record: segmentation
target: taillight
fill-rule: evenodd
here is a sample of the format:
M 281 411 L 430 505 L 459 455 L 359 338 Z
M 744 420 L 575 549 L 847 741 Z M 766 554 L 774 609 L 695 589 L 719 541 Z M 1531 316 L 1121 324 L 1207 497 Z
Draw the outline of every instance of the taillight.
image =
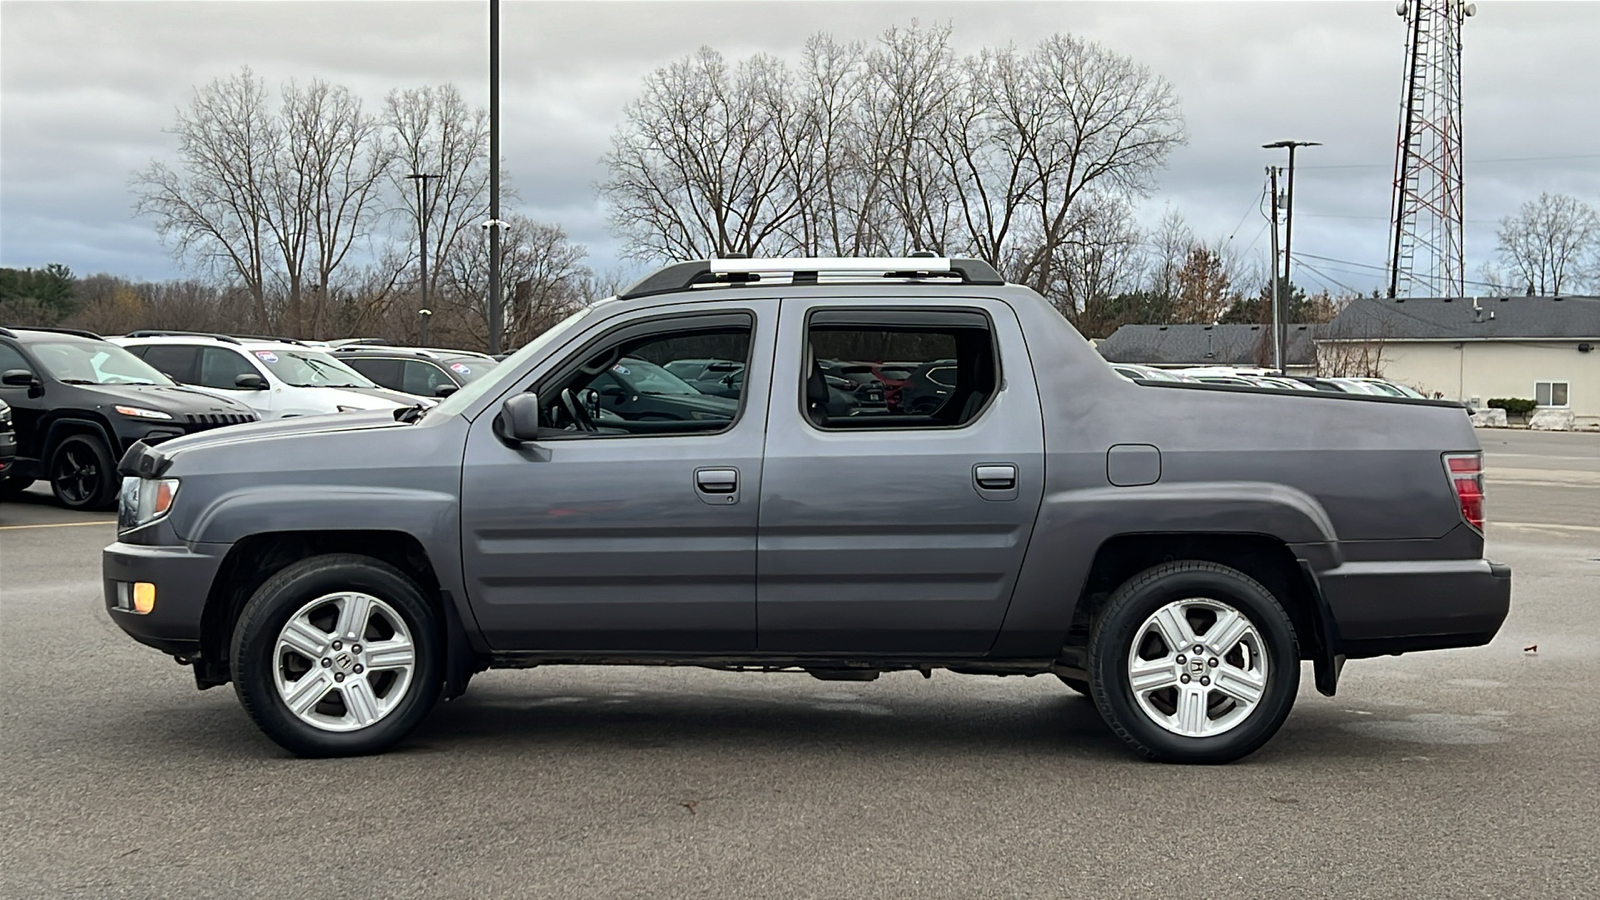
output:
M 1468 523 L 1481 532 L 1485 524 L 1482 455 L 1480 451 L 1475 453 L 1445 454 L 1443 458 L 1448 475 L 1458 498 L 1462 516 Z

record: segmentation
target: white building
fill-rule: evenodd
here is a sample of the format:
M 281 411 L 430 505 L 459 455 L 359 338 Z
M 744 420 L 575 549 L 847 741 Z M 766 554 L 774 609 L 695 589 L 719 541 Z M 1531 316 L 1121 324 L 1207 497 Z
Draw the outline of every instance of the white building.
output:
M 1429 395 L 1468 401 L 1479 407 L 1496 398 L 1535 399 L 1542 408 L 1570 408 L 1579 428 L 1600 426 L 1600 309 L 1600 297 L 1511 297 L 1459 299 L 1435 298 L 1386 299 L 1366 298 L 1355 300 L 1316 334 L 1318 368 L 1325 375 L 1375 375 L 1409 385 Z

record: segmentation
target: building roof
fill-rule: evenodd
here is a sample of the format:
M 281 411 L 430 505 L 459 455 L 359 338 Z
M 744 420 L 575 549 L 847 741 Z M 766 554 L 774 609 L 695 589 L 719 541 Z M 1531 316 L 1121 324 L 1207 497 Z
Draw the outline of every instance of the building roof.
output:
M 1186 324 L 1182 325 L 1123 325 L 1096 347 L 1108 361 L 1163 366 L 1197 366 L 1216 365 L 1247 366 L 1270 365 L 1272 356 L 1272 335 L 1270 325 L 1224 324 L 1211 325 Z M 1315 366 L 1314 337 L 1322 326 L 1290 324 L 1284 363 L 1290 366 Z
M 1468 340 L 1515 339 L 1600 340 L 1600 297 L 1542 297 L 1508 296 L 1459 299 L 1429 298 L 1360 298 L 1352 301 L 1320 332 L 1318 339 L 1377 340 Z

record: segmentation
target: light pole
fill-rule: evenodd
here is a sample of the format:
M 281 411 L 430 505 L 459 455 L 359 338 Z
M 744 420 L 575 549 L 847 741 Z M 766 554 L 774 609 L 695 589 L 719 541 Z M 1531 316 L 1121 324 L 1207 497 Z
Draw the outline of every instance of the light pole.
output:
M 503 328 L 500 261 L 501 256 L 499 194 L 500 185 L 499 160 L 499 0 L 489 0 L 489 153 L 490 157 L 489 188 L 490 198 L 489 227 L 489 267 L 488 350 L 491 355 L 500 353 Z
M 428 207 L 428 183 L 430 179 L 439 179 L 442 175 L 411 172 L 404 177 L 417 183 L 419 194 L 418 217 L 419 231 L 421 279 L 421 300 L 423 320 L 421 345 L 426 345 L 427 317 L 432 313 L 427 309 L 429 296 L 427 225 L 430 211 Z
M 421 320 L 419 345 L 423 347 L 429 346 L 428 333 L 429 321 L 432 314 L 431 309 L 423 308 L 418 311 Z
M 1284 246 L 1282 264 L 1282 276 L 1286 289 L 1290 276 L 1290 256 L 1292 245 L 1292 219 L 1294 195 L 1295 150 L 1299 147 L 1321 146 L 1321 142 L 1282 140 L 1262 145 L 1263 149 L 1288 148 L 1288 181 Z M 1276 286 L 1278 260 L 1274 259 L 1274 313 L 1275 339 L 1281 348 L 1286 341 L 1285 323 L 1282 315 L 1283 299 L 1280 291 Z M 1279 374 L 1284 374 L 1284 365 L 1280 358 L 1279 365 Z M 1273 202 L 1275 211 L 1277 198 L 1274 192 Z

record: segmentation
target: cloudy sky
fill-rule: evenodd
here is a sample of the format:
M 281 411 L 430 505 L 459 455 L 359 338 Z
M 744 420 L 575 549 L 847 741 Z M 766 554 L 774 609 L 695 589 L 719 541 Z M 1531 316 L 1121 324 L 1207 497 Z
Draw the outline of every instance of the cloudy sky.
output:
M 502 6 L 502 148 L 523 212 L 562 225 L 591 251 L 590 263 L 605 271 L 620 264 L 594 191 L 602 154 L 625 106 L 649 71 L 709 44 L 732 59 L 762 50 L 795 60 L 806 34 L 824 29 L 843 39 L 870 40 L 889 25 L 949 21 L 961 53 L 1064 31 L 1086 36 L 1144 63 L 1173 83 L 1182 101 L 1190 142 L 1176 153 L 1140 215 L 1150 223 L 1176 208 L 1206 241 L 1231 237 L 1237 249 L 1263 257 L 1267 243 L 1258 209 L 1264 166 L 1283 157 L 1258 145 L 1278 139 L 1318 140 L 1326 146 L 1300 151 L 1294 251 L 1347 262 L 1319 264 L 1322 276 L 1296 268 L 1298 283 L 1369 290 L 1382 280 L 1405 35 L 1392 0 L 1381 2 L 755 2 L 503 2 Z M 348 86 L 375 106 L 388 90 L 453 81 L 470 98 L 487 103 L 487 4 L 482 2 L 287 2 L 283 0 L 117 3 L 4 0 L 0 4 L 0 266 L 25 267 L 60 261 L 80 274 L 103 272 L 153 280 L 182 274 L 148 223 L 133 217 L 127 182 L 133 171 L 173 153 L 172 120 L 198 85 L 248 66 L 272 84 L 318 77 Z M 1464 74 L 1468 277 L 1493 254 L 1497 221 L 1543 191 L 1567 193 L 1600 207 L 1600 117 L 1594 114 L 1600 71 L 1600 3 L 1482 1 L 1465 28 Z

